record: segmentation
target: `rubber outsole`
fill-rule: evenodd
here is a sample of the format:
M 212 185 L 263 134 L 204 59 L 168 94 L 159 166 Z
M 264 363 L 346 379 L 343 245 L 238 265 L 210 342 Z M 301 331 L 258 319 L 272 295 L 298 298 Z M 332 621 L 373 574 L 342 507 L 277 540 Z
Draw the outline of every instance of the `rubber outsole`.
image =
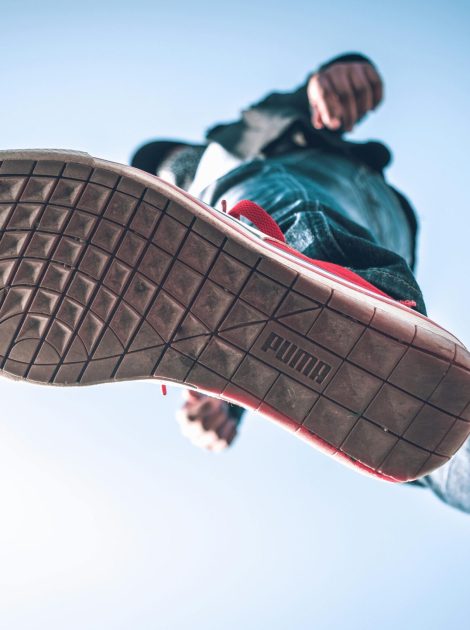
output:
M 470 434 L 470 354 L 458 340 L 428 319 L 390 300 L 374 296 L 280 251 L 237 222 L 165 182 L 140 171 L 71 151 L 0 151 L 0 369 L 5 376 L 51 385 L 87 385 L 122 380 L 151 378 L 199 389 L 255 410 L 333 456 L 365 472 L 390 481 L 406 481 L 422 476 L 448 461 Z

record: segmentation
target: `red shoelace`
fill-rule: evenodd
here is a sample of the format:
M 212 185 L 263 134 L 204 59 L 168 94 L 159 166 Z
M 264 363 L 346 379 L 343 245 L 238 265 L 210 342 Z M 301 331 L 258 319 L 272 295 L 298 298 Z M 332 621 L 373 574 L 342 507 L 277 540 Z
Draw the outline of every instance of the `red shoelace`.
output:
M 336 264 L 310 258 L 287 245 L 284 235 L 275 220 L 260 206 L 254 202 L 249 200 L 242 200 L 235 204 L 228 212 L 226 200 L 222 200 L 222 208 L 225 213 L 234 218 L 239 220 L 242 216 L 248 219 L 261 232 L 270 238 L 274 239 L 273 245 L 281 249 L 321 268 L 350 282 L 377 294 L 390 299 L 394 299 L 351 270 Z M 408 307 L 412 307 L 416 306 L 416 302 L 412 300 L 394 300 Z M 165 385 L 162 385 L 162 393 L 166 396 L 167 390 Z
M 241 200 L 228 212 L 226 206 L 226 201 L 222 199 L 222 209 L 229 215 L 237 219 L 243 216 L 256 226 L 259 230 L 267 236 L 280 242 L 272 243 L 278 247 L 331 273 L 369 290 L 377 294 L 390 299 L 394 299 L 391 296 L 379 289 L 357 274 L 349 269 L 334 263 L 313 259 L 306 256 L 300 252 L 288 246 L 284 236 L 279 226 L 273 218 L 260 206 L 254 202 L 247 200 Z M 415 300 L 395 300 L 404 305 L 410 307 L 416 306 Z

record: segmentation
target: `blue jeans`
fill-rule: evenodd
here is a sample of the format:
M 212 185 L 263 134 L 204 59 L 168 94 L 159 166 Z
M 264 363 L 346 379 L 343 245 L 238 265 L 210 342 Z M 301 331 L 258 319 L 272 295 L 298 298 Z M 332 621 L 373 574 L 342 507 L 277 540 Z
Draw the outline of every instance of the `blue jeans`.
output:
M 279 224 L 289 245 L 312 258 L 347 266 L 386 293 L 399 300 L 415 300 L 419 312 L 426 313 L 423 298 L 410 267 L 415 245 L 406 215 L 396 195 L 386 184 L 383 177 L 365 165 L 354 160 L 318 149 L 301 149 L 292 153 L 269 159 L 254 158 L 229 172 L 203 191 L 201 198 L 213 207 L 225 198 L 229 208 L 241 199 L 249 199 L 261 205 Z
M 256 158 L 243 163 L 215 181 L 202 192 L 201 199 L 212 206 L 219 206 L 222 199 L 226 200 L 229 208 L 242 199 L 249 199 L 261 205 L 277 221 L 290 245 L 311 258 L 324 260 L 348 267 L 396 299 L 414 300 L 420 313 L 426 313 L 423 298 L 410 266 L 414 256 L 414 237 L 405 213 L 394 191 L 388 187 L 382 176 L 356 160 L 314 148 L 300 150 L 272 158 Z M 409 485 L 428 487 L 445 502 L 470 513 L 470 441 L 467 442 L 450 462 L 431 474 Z M 234 410 L 234 414 L 241 418 L 242 410 Z

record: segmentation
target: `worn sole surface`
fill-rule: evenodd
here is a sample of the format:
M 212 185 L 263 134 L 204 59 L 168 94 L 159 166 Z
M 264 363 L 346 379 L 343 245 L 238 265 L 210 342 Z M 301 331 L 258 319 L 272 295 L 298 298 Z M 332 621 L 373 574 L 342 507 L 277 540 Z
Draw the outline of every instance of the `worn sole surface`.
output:
M 280 251 L 222 213 L 208 207 L 173 186 L 132 168 L 92 158 L 84 153 L 45 151 L 0 152 L 0 368 L 4 375 L 44 384 L 83 385 L 132 379 L 155 378 L 194 387 L 256 410 L 327 452 L 381 479 L 405 481 L 424 475 L 447 461 L 470 434 L 470 355 L 460 342 L 429 320 L 392 301 L 376 297 Z

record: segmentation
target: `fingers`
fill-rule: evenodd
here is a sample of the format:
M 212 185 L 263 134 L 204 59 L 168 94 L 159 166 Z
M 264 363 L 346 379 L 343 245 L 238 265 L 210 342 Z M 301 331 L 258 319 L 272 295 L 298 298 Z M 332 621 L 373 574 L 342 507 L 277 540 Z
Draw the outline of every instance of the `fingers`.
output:
M 354 125 L 358 118 L 358 112 L 355 94 L 354 92 L 352 83 L 347 69 L 341 68 L 336 72 L 330 72 L 328 79 L 331 81 L 333 88 L 338 96 L 342 107 L 342 118 L 343 126 L 346 131 L 350 131 Z
M 373 108 L 375 109 L 380 103 L 383 99 L 383 90 L 384 92 L 383 82 L 380 76 L 376 70 L 369 64 L 364 64 L 364 71 L 367 77 L 372 90 L 373 98 Z
M 223 409 L 225 404 L 224 402 L 204 395 L 201 399 L 197 399 L 193 401 L 189 401 L 184 405 L 183 409 L 185 409 L 188 419 L 193 420 L 199 419 L 204 420 L 209 419 Z
M 229 419 L 221 429 L 218 438 L 207 447 L 210 450 L 214 452 L 220 452 L 226 448 L 231 445 L 237 434 L 237 424 L 235 420 Z
M 313 111 L 312 122 L 313 126 L 318 129 L 322 128 L 323 126 L 322 117 L 318 109 L 316 107 Z
M 383 86 L 381 78 L 371 63 L 359 62 L 357 63 L 340 63 L 334 64 L 325 70 L 312 76 L 307 87 L 307 93 L 312 112 L 312 123 L 315 128 L 320 129 L 324 127 L 334 130 L 341 127 L 346 131 L 350 131 L 358 120 L 362 118 L 366 113 L 377 106 L 383 98 Z
M 203 398 L 207 398 L 207 395 L 201 393 L 195 390 L 187 389 L 183 389 L 182 392 L 182 396 L 184 400 L 193 401 L 193 400 L 197 400 Z
M 216 452 L 220 452 L 229 446 L 236 436 L 238 423 L 233 419 L 229 417 L 228 404 L 223 401 L 192 391 L 189 395 L 185 393 L 186 402 L 176 415 L 183 435 L 189 439 L 195 446 Z
M 331 129 L 337 129 L 341 126 L 342 109 L 340 101 L 329 80 L 327 75 L 321 73 L 313 76 L 309 83 L 308 90 L 309 100 L 313 110 L 312 123 L 314 127 L 318 129 L 326 126 Z
M 357 120 L 359 120 L 369 111 L 373 108 L 374 102 L 372 86 L 366 74 L 365 69 L 362 64 L 358 64 L 357 69 L 348 76 L 351 83 L 354 97 L 355 97 L 357 106 Z

